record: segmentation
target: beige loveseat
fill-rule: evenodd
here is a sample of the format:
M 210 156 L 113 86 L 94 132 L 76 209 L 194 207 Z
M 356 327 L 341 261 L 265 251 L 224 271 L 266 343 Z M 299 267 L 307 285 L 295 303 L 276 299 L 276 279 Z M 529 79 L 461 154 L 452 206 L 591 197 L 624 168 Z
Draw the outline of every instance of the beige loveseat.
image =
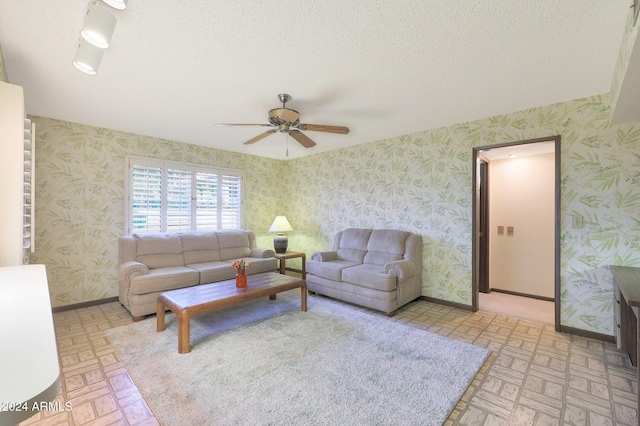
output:
M 422 240 L 420 236 L 405 231 L 389 230 L 353 229 L 342 230 L 335 236 L 333 250 L 313 253 L 310 260 L 306 263 L 306 278 L 308 291 L 320 294 L 381 311 L 390 316 L 400 307 L 421 296 L 422 278 Z
M 221 231 L 198 231 L 179 233 L 166 233 L 136 234 L 119 238 L 119 300 L 131 313 L 135 320 L 143 319 L 146 314 L 156 313 L 156 302 L 160 293 L 169 290 L 232 279 L 237 272 L 230 262 L 243 258 L 253 264 L 247 269 L 248 275 L 278 270 L 278 264 L 273 250 L 256 248 L 255 235 L 249 230 L 223 230 Z

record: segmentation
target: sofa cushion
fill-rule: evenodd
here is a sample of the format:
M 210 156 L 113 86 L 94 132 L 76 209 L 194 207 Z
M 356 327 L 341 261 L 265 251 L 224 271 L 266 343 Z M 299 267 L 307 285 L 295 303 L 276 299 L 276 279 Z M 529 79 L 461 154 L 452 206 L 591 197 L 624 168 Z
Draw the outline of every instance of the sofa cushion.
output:
M 403 259 L 405 252 L 405 243 L 407 238 L 410 234 L 409 232 L 393 230 L 373 230 L 370 236 L 367 247 L 367 253 L 364 258 L 363 263 L 379 265 L 384 265 L 390 262 Z
M 386 253 L 371 252 L 367 252 L 364 259 L 363 263 L 367 264 L 371 264 L 381 266 L 383 266 L 391 262 L 404 259 L 402 255 L 394 255 Z
M 244 231 L 226 230 L 216 232 L 220 249 L 220 258 L 222 261 L 231 260 L 235 260 L 249 256 L 251 252 L 250 242 L 248 234 Z
M 220 261 L 216 262 L 210 262 L 186 265 L 200 272 L 200 283 L 204 284 L 233 279 L 236 274 L 236 269 L 231 265 L 231 261 Z M 251 262 L 251 266 L 247 270 L 248 275 L 274 271 L 278 268 L 277 259 L 273 258 L 256 258 L 246 257 L 245 262 Z
M 306 272 L 323 278 L 335 281 L 341 281 L 343 269 L 358 265 L 358 263 L 341 260 L 336 260 L 327 262 L 313 261 L 314 260 L 306 262 Z
M 274 271 L 278 270 L 279 265 L 278 261 L 275 257 L 265 258 L 245 257 L 245 261 L 251 262 L 251 266 L 248 270 L 248 274 L 251 275 L 261 273 Z
M 154 234 L 133 234 L 136 241 L 137 253 L 138 256 L 143 255 L 149 255 L 163 253 L 182 253 L 183 250 L 182 245 L 182 241 L 179 235 L 175 233 L 158 233 Z
M 182 255 L 182 242 L 179 234 L 163 233 L 157 234 L 133 234 L 136 241 L 136 260 L 146 265 L 150 268 L 156 268 L 178 266 L 184 266 L 184 259 Z
M 384 267 L 382 266 L 371 264 L 363 264 L 344 269 L 342 272 L 342 281 L 368 288 L 383 291 L 395 291 L 397 287 L 397 283 L 396 276 L 384 273 Z
M 198 231 L 194 232 L 189 232 L 181 233 L 180 235 L 183 247 L 183 254 L 185 265 L 197 263 L 201 263 L 219 261 L 220 259 L 218 239 L 214 232 L 207 232 Z
M 307 275 L 307 290 L 323 295 L 336 298 L 341 300 L 379 310 L 385 312 L 391 312 L 398 308 L 397 297 L 397 292 L 393 291 L 380 291 L 362 286 L 355 285 L 345 282 L 336 283 L 335 281 L 329 280 L 312 275 Z
M 193 251 L 185 251 L 183 254 L 185 265 L 196 263 L 203 263 L 207 262 L 220 261 L 220 257 L 219 250 L 197 250 Z
M 184 266 L 184 259 L 182 253 L 178 254 L 157 254 L 149 255 L 137 256 L 137 261 L 144 264 L 151 269 L 167 267 L 171 267 Z
M 180 266 L 175 267 L 167 267 L 152 269 L 148 275 L 136 276 L 131 279 L 131 294 L 143 294 L 161 291 L 165 291 L 175 289 L 192 286 L 199 284 L 199 272 L 191 268 Z
M 217 236 L 215 232 L 201 231 L 194 231 L 192 232 L 188 232 L 180 233 L 180 237 L 182 242 L 183 251 L 216 250 L 220 248 Z
M 235 277 L 236 271 L 230 262 L 214 261 L 216 262 L 209 262 L 186 265 L 200 272 L 200 283 L 205 284 L 232 279 Z
M 335 242 L 334 246 L 338 259 L 358 263 L 362 263 L 367 250 L 368 240 L 372 231 L 369 229 L 358 229 L 350 228 L 341 232 L 339 236 L 339 241 Z
M 374 230 L 372 232 L 367 245 L 367 250 L 376 252 L 380 252 L 400 255 L 404 255 L 406 247 L 405 245 L 406 239 L 410 234 L 410 232 L 394 230 Z

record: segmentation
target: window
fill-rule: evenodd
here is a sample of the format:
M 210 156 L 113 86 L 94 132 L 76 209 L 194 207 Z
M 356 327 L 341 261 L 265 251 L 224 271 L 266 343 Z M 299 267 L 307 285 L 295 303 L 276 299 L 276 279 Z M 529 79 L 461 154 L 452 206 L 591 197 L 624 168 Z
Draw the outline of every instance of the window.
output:
M 128 157 L 128 186 L 127 191 L 128 233 L 173 232 L 196 230 L 239 229 L 243 228 L 242 194 L 242 171 L 221 169 L 191 164 L 136 157 Z

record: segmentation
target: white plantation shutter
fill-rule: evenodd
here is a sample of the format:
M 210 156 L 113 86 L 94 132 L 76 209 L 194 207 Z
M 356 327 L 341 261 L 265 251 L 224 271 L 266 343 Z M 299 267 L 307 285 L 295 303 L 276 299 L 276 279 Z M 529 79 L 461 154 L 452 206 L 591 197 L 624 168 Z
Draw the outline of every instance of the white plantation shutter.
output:
M 220 229 L 218 226 L 218 175 L 213 173 L 203 172 L 198 172 L 196 180 L 196 230 L 213 230 Z
M 161 216 L 162 172 L 161 168 L 156 166 L 134 165 L 131 169 L 131 183 L 130 191 L 131 207 L 131 230 L 136 233 L 159 232 L 162 230 Z
M 220 229 L 236 229 L 241 228 L 242 217 L 242 213 L 241 209 L 242 205 L 241 186 L 241 178 L 237 176 L 223 174 L 221 177 L 221 200 L 222 198 L 221 224 Z
M 167 221 L 167 231 L 172 232 L 187 231 L 191 229 L 191 202 L 192 198 L 191 177 L 192 172 L 188 170 L 180 170 L 169 168 L 167 172 L 166 192 L 167 196 L 167 211 L 166 215 Z
M 195 230 L 237 229 L 243 228 L 242 171 L 210 168 L 191 164 L 172 162 L 136 157 L 129 157 L 128 215 L 129 233 L 172 232 Z

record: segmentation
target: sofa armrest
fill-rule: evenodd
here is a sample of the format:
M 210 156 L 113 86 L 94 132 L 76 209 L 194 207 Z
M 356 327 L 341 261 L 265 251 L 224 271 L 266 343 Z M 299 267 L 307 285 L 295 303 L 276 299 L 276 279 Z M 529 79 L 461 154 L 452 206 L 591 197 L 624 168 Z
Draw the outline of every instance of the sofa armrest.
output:
M 119 279 L 121 284 L 130 285 L 133 277 L 149 274 L 149 268 L 145 265 L 139 262 L 133 261 L 128 261 L 119 266 Z
M 271 258 L 275 257 L 275 253 L 273 250 L 269 249 L 261 249 L 255 248 L 251 250 L 250 257 L 259 258 Z
M 333 261 L 337 259 L 337 252 L 333 251 L 323 251 L 319 252 L 314 252 L 311 257 L 311 260 L 322 262 L 324 262 Z
M 385 273 L 397 276 L 399 283 L 403 282 L 407 279 L 415 275 L 416 271 L 416 267 L 415 262 L 408 260 L 400 260 L 396 261 L 390 262 L 385 265 Z

